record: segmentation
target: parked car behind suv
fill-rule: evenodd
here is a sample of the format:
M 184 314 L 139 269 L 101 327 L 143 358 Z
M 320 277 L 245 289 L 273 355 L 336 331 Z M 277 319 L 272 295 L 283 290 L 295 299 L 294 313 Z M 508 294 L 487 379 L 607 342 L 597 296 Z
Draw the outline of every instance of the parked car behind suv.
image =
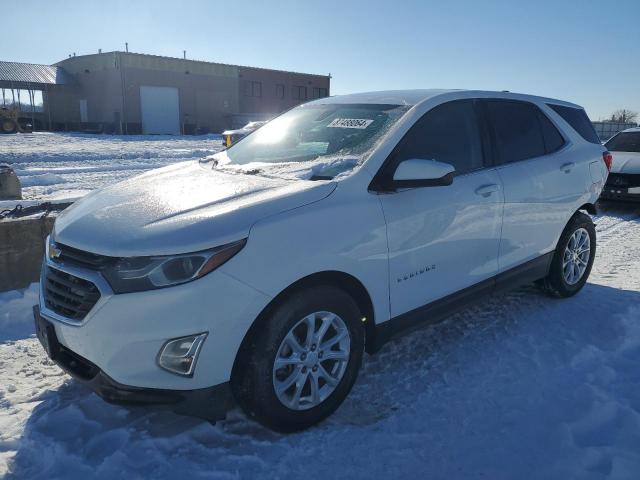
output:
M 580 106 L 557 100 L 510 93 L 471 91 L 419 90 L 366 93 L 319 99 L 290 110 L 231 148 L 203 161 L 175 164 L 91 193 L 59 216 L 49 239 L 42 272 L 39 312 L 35 309 L 38 336 L 49 354 L 61 367 L 109 401 L 169 404 L 174 411 L 218 419 L 235 399 L 249 416 L 276 430 L 287 431 L 305 428 L 327 417 L 342 403 L 356 379 L 364 351 L 374 353 L 392 336 L 416 322 L 431 322 L 495 291 L 534 281 L 556 297 L 574 296 L 586 282 L 595 256 L 596 236 L 590 216 L 606 179 L 605 152 Z
M 232 130 L 227 130 L 222 133 L 224 146 L 228 148 L 237 142 L 262 126 L 268 122 L 265 121 L 255 121 L 247 123 L 243 128 Z
M 605 143 L 606 148 L 612 152 L 612 162 L 611 171 L 601 196 L 602 199 L 628 201 L 640 201 L 640 128 L 630 128 L 617 134 Z

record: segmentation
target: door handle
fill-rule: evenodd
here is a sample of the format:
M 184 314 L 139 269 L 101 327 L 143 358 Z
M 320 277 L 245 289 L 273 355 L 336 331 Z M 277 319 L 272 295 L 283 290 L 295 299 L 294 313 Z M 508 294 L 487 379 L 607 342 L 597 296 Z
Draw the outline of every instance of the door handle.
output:
M 482 195 L 480 196 L 487 197 L 491 195 L 491 194 L 500 190 L 500 186 L 496 184 L 490 184 L 488 185 L 484 185 L 476 189 L 475 192 L 478 195 Z
M 569 173 L 571 170 L 575 165 L 575 163 L 573 162 L 568 162 L 561 165 L 560 170 L 561 170 L 566 173 Z

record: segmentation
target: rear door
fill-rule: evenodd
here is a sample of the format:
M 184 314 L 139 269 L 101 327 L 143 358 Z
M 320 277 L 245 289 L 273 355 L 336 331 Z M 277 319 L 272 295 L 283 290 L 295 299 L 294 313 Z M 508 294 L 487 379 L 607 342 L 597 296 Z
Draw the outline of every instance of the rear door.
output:
M 514 100 L 491 99 L 483 101 L 485 114 L 492 136 L 494 159 L 500 177 L 504 186 L 504 211 L 498 270 L 504 271 L 539 257 L 555 248 L 555 243 L 567 220 L 567 216 L 583 192 L 584 182 L 576 178 L 578 167 L 569 156 L 567 141 L 550 119 L 533 103 Z
M 387 226 L 391 315 L 397 316 L 492 277 L 497 271 L 503 200 L 500 178 L 493 167 L 484 161 L 483 136 L 480 132 L 477 111 L 473 100 L 460 100 L 446 103 L 435 107 L 418 120 L 396 147 L 389 160 L 395 164 L 403 160 L 414 158 L 435 160 L 451 164 L 457 169 L 452 185 L 406 189 L 380 195 Z

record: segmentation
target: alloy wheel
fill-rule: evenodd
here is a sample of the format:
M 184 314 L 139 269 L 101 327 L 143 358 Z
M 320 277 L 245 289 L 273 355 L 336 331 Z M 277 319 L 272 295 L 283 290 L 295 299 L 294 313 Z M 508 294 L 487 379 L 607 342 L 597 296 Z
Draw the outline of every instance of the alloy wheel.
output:
M 345 372 L 350 356 L 350 335 L 345 323 L 337 314 L 326 311 L 319 311 L 306 316 L 295 324 L 289 331 L 281 343 L 275 358 L 273 368 L 273 385 L 277 397 L 283 405 L 293 410 L 308 410 L 321 404 L 337 387 Z
M 589 262 L 591 249 L 589 233 L 585 228 L 578 228 L 571 236 L 564 251 L 562 268 L 564 280 L 570 285 L 575 285 L 583 276 L 587 268 Z

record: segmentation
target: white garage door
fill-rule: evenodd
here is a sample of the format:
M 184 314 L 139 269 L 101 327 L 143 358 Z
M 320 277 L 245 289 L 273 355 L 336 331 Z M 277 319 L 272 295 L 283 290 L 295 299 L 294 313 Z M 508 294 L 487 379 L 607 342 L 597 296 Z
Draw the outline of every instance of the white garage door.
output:
M 171 87 L 141 86 L 140 91 L 142 119 L 142 129 L 144 134 L 180 134 L 179 109 L 179 102 L 178 89 Z

